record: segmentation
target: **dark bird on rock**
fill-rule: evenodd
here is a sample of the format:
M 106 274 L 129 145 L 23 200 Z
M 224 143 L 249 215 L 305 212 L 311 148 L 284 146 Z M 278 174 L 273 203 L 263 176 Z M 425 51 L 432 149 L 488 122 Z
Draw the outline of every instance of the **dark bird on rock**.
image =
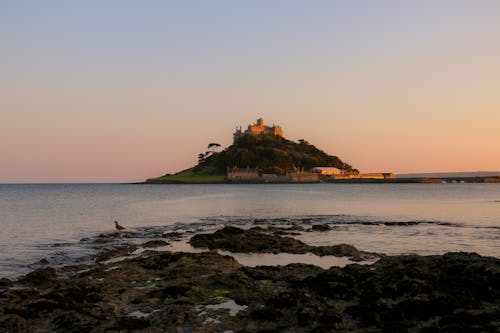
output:
M 119 225 L 117 221 L 114 221 L 115 225 L 115 228 L 120 231 L 121 230 L 127 229 L 126 228 L 120 225 L 120 223 Z

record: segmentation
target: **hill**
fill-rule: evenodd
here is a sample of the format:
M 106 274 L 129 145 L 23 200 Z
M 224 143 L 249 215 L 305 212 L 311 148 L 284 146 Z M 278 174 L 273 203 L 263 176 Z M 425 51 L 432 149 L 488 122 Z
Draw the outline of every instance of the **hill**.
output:
M 279 136 L 268 134 L 261 134 L 259 135 L 245 135 L 239 138 L 235 143 L 219 153 L 215 152 L 200 160 L 194 171 L 198 171 L 207 170 L 215 174 L 225 173 L 228 167 L 232 166 L 258 168 L 265 173 L 283 174 L 293 171 L 297 168 L 302 168 L 307 171 L 316 166 L 330 166 L 349 171 L 353 168 L 344 162 L 336 156 L 331 156 L 304 140 L 300 140 L 296 143 Z
M 198 155 L 198 164 L 194 167 L 173 175 L 167 175 L 146 181 L 152 183 L 170 182 L 175 183 L 191 182 L 196 183 L 219 182 L 224 180 L 220 177 L 225 175 L 228 167 L 243 167 L 258 168 L 261 172 L 282 175 L 297 169 L 309 170 L 316 166 L 325 166 L 334 167 L 348 171 L 355 170 L 336 156 L 330 155 L 304 140 L 293 142 L 282 137 L 271 134 L 250 135 L 246 134 L 237 139 L 234 144 L 219 152 L 215 151 L 220 145 L 212 143 L 208 145 L 209 150 Z

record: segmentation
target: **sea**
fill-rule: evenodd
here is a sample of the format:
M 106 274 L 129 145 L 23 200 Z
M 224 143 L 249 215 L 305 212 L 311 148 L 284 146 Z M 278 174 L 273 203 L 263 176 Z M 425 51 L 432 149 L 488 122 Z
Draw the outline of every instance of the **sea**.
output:
M 70 184 L 0 185 L 0 277 L 15 278 L 43 265 L 58 266 L 88 261 L 97 250 L 94 242 L 87 241 L 103 234 L 114 232 L 114 220 L 140 235 L 152 235 L 172 231 L 192 233 L 207 232 L 228 225 L 245 227 L 254 226 L 303 226 L 305 231 L 296 237 L 311 245 L 351 244 L 361 250 L 391 255 L 408 254 L 431 255 L 455 251 L 475 252 L 485 256 L 500 257 L 500 184 L 447 183 L 443 184 L 266 184 L 154 185 L 122 184 Z M 312 232 L 310 227 L 315 224 L 327 224 L 331 229 L 326 232 Z

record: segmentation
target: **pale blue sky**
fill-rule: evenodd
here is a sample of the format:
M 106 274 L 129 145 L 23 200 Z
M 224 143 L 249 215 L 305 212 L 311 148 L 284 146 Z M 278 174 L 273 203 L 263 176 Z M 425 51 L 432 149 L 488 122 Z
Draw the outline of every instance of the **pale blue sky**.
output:
M 406 172 L 500 170 L 500 36 L 500 1 L 421 1 L 53 1 L 0 1 L 0 146 L 0 182 L 105 181 L 135 181 L 191 166 L 209 141 L 229 145 L 235 125 L 245 126 L 261 115 L 267 122 L 282 124 L 286 137 L 295 140 L 304 138 L 365 172 L 378 171 Z

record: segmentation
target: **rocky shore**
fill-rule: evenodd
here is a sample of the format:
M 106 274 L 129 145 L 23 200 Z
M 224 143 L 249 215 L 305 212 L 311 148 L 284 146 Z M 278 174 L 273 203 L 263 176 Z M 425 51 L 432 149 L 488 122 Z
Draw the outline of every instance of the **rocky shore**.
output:
M 125 233 L 113 233 L 101 235 L 90 241 L 103 248 L 96 256 L 92 264 L 67 266 L 59 268 L 43 267 L 15 280 L 0 279 L 0 332 L 493 332 L 500 332 L 500 260 L 471 253 L 449 253 L 439 256 L 388 256 L 360 251 L 351 245 L 310 246 L 293 237 L 294 227 L 278 230 L 268 227 L 239 228 L 227 226 L 212 233 L 189 235 L 190 245 L 201 249 L 199 253 L 164 251 L 165 245 L 185 236 L 177 233 L 158 234 L 158 239 L 140 245 L 123 243 L 113 248 L 104 246 L 117 238 L 125 240 L 132 235 Z M 347 257 L 353 261 L 380 258 L 371 265 L 355 264 L 327 269 L 305 264 L 291 264 L 284 266 L 243 266 L 231 256 L 219 254 L 218 250 L 243 253 L 287 253 Z M 318 233 L 327 226 L 315 228 Z

